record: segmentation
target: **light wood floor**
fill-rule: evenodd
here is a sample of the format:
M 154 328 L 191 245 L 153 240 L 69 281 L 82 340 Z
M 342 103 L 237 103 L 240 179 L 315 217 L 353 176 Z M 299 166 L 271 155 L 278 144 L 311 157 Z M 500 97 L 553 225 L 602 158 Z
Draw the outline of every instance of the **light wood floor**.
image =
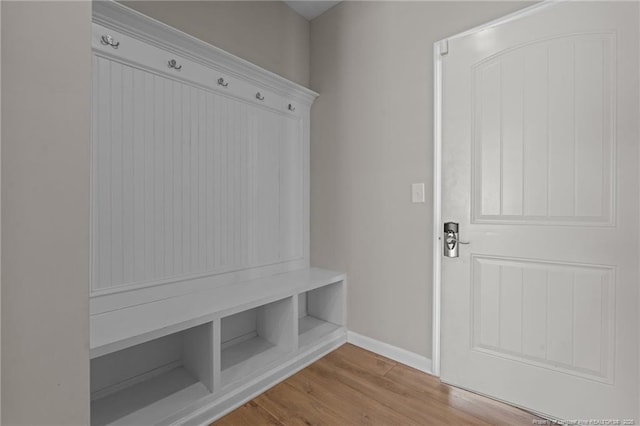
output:
M 215 426 L 296 425 L 440 425 L 444 424 L 461 425 L 530 425 L 536 417 L 529 413 L 475 394 L 442 384 L 437 378 L 346 343 L 333 352 L 216 422 Z

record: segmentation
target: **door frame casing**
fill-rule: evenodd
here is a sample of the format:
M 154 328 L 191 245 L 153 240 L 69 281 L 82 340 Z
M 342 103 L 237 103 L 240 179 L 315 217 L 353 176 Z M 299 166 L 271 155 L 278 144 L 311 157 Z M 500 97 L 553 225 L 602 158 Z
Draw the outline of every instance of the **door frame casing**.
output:
M 443 81 L 442 68 L 442 56 L 448 54 L 448 42 L 460 38 L 481 32 L 486 30 L 539 12 L 557 3 L 570 0 L 546 0 L 470 29 L 435 42 L 433 48 L 434 70 L 434 88 L 433 169 L 433 287 L 432 299 L 433 301 L 432 312 L 432 374 L 440 378 L 441 350 L 441 270 L 442 248 L 441 239 L 442 219 L 441 215 L 442 199 L 442 175 L 441 171 L 442 161 L 442 103 L 443 99 L 442 86 Z

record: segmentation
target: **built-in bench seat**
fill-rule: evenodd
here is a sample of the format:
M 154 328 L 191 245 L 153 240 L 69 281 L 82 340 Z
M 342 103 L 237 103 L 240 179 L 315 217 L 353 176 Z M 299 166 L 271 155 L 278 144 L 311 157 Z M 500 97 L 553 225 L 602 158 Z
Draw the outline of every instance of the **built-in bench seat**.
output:
M 92 424 L 170 424 L 174 421 L 181 423 L 193 418 L 195 423 L 210 421 L 247 399 L 283 379 L 346 341 L 345 314 L 345 274 L 318 268 L 308 268 L 263 278 L 217 286 L 204 290 L 102 312 L 91 316 L 92 398 Z

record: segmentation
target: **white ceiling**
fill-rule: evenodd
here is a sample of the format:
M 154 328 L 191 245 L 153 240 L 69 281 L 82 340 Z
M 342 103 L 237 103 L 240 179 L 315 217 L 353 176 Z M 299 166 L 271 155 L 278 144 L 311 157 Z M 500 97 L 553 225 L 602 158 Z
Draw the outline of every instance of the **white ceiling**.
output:
M 322 0 L 310 0 L 286 1 L 284 2 L 291 8 L 304 17 L 308 20 L 312 20 L 339 3 L 341 0 L 334 1 Z

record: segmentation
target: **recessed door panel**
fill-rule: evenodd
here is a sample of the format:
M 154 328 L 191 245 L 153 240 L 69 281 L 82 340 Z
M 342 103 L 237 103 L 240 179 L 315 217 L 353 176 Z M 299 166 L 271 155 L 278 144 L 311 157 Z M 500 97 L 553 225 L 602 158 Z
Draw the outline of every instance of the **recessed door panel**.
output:
M 472 66 L 473 126 L 473 222 L 478 223 L 508 223 L 586 225 L 612 225 L 615 215 L 612 194 L 615 139 L 613 114 L 615 101 L 616 39 L 612 32 L 588 33 L 572 34 L 523 44 L 487 58 Z

